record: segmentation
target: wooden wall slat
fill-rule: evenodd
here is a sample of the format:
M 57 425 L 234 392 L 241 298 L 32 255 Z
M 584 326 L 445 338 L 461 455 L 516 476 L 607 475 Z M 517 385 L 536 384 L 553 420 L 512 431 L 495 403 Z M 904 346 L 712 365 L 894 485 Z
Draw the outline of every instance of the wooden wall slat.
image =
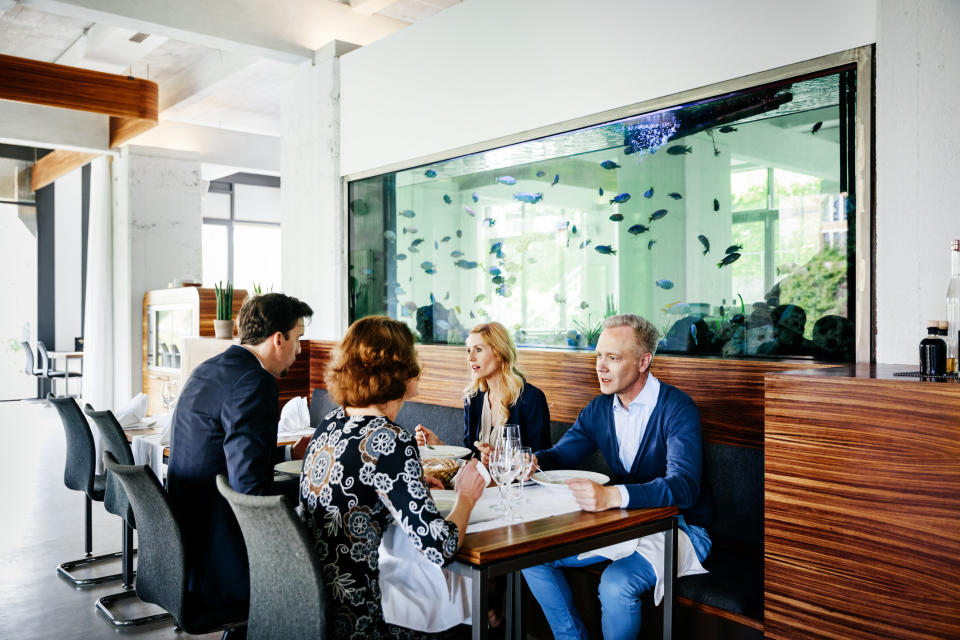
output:
M 765 518 L 765 629 L 768 639 L 960 638 L 960 434 L 960 385 L 813 375 L 771 375 L 766 377 Z

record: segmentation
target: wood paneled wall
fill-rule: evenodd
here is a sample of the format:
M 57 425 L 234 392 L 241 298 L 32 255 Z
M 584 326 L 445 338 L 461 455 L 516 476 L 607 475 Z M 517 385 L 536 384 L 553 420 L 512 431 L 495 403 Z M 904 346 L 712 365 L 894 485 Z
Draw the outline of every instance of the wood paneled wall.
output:
M 763 446 L 764 392 L 765 372 L 835 365 L 805 361 L 769 361 L 696 358 L 676 356 L 656 356 L 653 365 L 654 376 L 691 394 L 700 411 L 704 438 L 710 441 L 759 448 Z M 519 365 L 530 382 L 543 390 L 547 398 L 552 420 L 572 423 L 591 399 L 600 393 L 594 366 L 594 353 L 582 351 L 520 349 Z M 462 392 L 469 380 L 465 348 L 455 346 L 417 345 L 424 369 L 416 402 L 453 407 L 463 407 Z M 311 340 L 310 388 L 325 388 L 323 373 L 335 342 Z
M 765 521 L 765 629 L 768 639 L 909 639 L 960 638 L 960 384 L 942 384 L 906 379 L 877 379 L 877 370 L 858 366 L 858 372 L 845 378 L 820 371 L 766 376 Z

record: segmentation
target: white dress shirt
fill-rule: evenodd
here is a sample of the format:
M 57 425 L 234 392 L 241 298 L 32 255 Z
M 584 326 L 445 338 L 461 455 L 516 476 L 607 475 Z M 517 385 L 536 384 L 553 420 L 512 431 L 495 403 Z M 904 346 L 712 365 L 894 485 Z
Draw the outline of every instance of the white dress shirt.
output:
M 660 389 L 660 382 L 654 375 L 648 374 L 647 380 L 639 394 L 630 403 L 627 407 L 623 406 L 618 395 L 614 394 L 613 403 L 613 413 L 618 446 L 619 459 L 628 473 L 632 467 L 638 452 L 649 420 L 656 406 Z M 629 502 L 629 495 L 625 486 L 617 485 L 621 495 L 621 508 L 626 508 Z

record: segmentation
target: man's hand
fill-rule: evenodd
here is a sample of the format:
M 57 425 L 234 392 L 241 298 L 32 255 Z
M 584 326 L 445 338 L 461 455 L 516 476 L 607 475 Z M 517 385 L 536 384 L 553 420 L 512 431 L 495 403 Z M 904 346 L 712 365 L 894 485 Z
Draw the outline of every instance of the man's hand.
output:
M 619 508 L 622 496 L 616 486 L 603 486 L 587 479 L 578 478 L 566 481 L 579 507 L 585 511 L 600 511 L 613 508 Z
M 291 458 L 295 460 L 303 459 L 307 448 L 313 436 L 303 436 L 298 439 L 298 441 L 291 446 Z

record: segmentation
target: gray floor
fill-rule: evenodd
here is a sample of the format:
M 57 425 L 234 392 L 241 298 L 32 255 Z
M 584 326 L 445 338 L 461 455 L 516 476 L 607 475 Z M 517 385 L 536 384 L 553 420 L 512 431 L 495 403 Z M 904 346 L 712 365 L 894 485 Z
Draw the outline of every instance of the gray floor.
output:
M 65 445 L 62 428 L 55 410 L 46 404 L 0 401 L 0 550 L 0 639 L 111 638 L 127 635 L 150 639 L 197 638 L 221 638 L 219 633 L 197 636 L 174 632 L 173 623 L 160 623 L 132 630 L 115 630 L 93 609 L 97 597 L 120 590 L 119 582 L 78 590 L 56 575 L 56 566 L 61 562 L 83 557 L 83 494 L 66 489 L 63 483 Z M 94 503 L 94 555 L 119 551 L 121 542 L 120 519 L 105 512 L 101 503 Z M 120 611 L 121 615 L 142 615 L 159 611 L 155 606 L 138 603 Z M 93 570 L 94 574 L 119 572 L 119 561 L 104 564 Z

